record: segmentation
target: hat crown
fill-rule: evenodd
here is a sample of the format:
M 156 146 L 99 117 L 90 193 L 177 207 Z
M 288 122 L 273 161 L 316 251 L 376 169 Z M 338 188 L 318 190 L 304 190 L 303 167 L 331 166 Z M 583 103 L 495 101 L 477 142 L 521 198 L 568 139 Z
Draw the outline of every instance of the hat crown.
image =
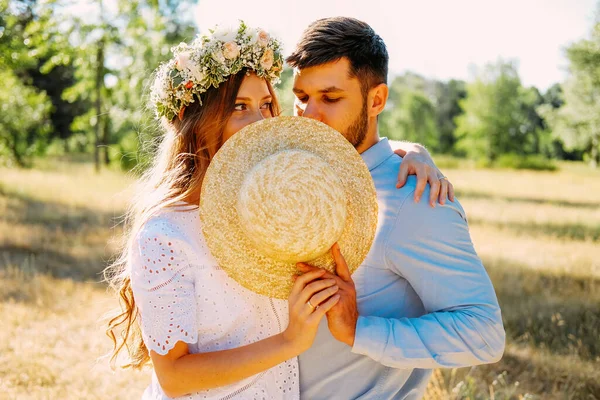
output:
M 262 160 L 247 174 L 241 187 L 237 204 L 237 209 L 242 229 L 259 252 L 278 261 L 295 263 L 310 261 L 326 253 L 342 234 L 346 224 L 347 200 L 344 188 L 337 175 L 328 163 L 315 154 L 302 150 L 291 149 L 278 152 Z

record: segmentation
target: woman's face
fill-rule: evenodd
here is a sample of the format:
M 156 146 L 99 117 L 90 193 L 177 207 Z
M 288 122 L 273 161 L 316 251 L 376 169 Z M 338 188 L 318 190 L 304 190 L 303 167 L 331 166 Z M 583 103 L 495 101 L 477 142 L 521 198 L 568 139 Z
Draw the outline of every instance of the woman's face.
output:
M 223 134 L 223 142 L 226 141 L 241 129 L 250 124 L 259 120 L 272 117 L 271 110 L 272 95 L 269 91 L 266 81 L 252 73 L 244 78 L 237 95 L 235 109 L 226 124 Z

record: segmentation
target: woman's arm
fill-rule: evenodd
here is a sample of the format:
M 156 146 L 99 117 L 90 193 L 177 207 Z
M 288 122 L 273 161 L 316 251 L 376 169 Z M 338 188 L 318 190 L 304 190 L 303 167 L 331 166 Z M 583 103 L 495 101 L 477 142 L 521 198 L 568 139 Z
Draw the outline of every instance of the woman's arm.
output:
M 446 198 L 453 202 L 454 200 L 454 190 L 453 186 L 440 170 L 436 166 L 431 156 L 425 147 L 417 143 L 401 141 L 390 141 L 395 154 L 403 157 L 398 176 L 397 189 L 405 185 L 408 175 L 416 175 L 417 181 L 414 198 L 417 203 L 419 201 L 428 181 L 430 185 L 430 196 L 429 203 L 434 208 L 437 199 L 441 205 L 445 203 Z
M 284 332 L 251 344 L 233 349 L 206 353 L 190 354 L 187 343 L 180 341 L 166 355 L 161 355 L 151 350 L 150 354 L 157 377 L 165 394 L 170 397 L 177 397 L 189 393 L 228 385 L 257 374 L 298 355 L 306 350 L 312 345 L 319 323 L 323 317 L 339 300 L 338 288 L 333 279 L 318 280 L 326 272 L 323 270 L 305 274 L 296 279 L 289 300 L 290 323 Z M 317 308 L 309 306 L 308 301 Z

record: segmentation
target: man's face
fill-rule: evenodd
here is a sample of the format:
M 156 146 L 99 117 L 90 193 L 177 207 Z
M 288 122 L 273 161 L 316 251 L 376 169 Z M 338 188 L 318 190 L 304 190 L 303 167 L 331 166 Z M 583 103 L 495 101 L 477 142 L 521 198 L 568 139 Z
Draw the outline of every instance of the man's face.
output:
M 295 71 L 293 89 L 295 96 L 294 114 L 319 120 L 343 134 L 350 143 L 357 147 L 362 143 L 366 135 L 368 122 L 366 104 L 363 98 L 359 81 L 356 77 L 350 77 L 350 63 L 345 57 L 333 62 Z

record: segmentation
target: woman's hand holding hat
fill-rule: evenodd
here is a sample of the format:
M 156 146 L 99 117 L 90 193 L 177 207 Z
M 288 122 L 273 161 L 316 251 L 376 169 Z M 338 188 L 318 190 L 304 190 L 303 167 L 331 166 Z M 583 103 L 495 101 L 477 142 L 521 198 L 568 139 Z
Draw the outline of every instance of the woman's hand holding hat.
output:
M 314 267 L 304 263 L 298 263 L 297 268 L 307 275 L 317 273 L 321 271 L 325 272 L 319 277 L 324 281 L 333 280 L 338 288 L 339 299 L 336 303 L 337 306 L 327 312 L 328 326 L 333 336 L 338 340 L 352 347 L 354 342 L 358 312 L 356 296 L 356 289 L 346 262 L 341 252 L 339 245 L 335 243 L 331 250 L 335 263 L 336 276 L 328 271 Z
M 301 353 L 307 350 L 313 343 L 320 322 L 323 317 L 339 300 L 341 295 L 337 294 L 339 288 L 334 279 L 320 279 L 327 271 L 319 269 L 307 273 L 296 278 L 288 300 L 289 304 L 289 323 L 287 328 L 283 333 L 284 339 L 294 348 L 294 352 Z

